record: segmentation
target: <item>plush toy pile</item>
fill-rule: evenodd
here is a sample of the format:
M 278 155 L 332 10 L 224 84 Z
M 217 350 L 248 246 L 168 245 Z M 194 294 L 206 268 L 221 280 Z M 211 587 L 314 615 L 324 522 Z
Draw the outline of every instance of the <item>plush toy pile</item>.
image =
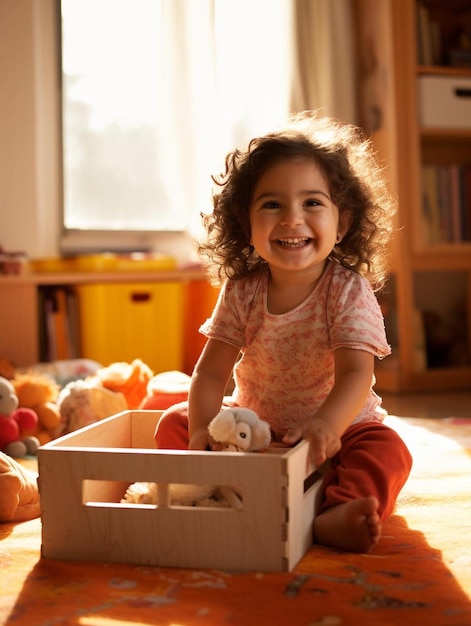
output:
M 61 422 L 58 434 L 68 433 L 125 410 L 143 409 L 148 410 L 164 410 L 174 403 L 184 400 L 188 397 L 190 377 L 182 372 L 174 371 L 161 373 L 154 376 L 152 370 L 138 358 L 130 363 L 117 362 L 100 369 L 92 376 L 85 379 L 70 382 L 60 392 L 57 403 L 60 413 Z
M 0 361 L 0 522 L 30 519 L 40 515 L 37 475 L 27 470 L 15 460 L 35 453 L 38 447 L 60 435 L 68 433 L 125 410 L 164 410 L 173 404 L 188 399 L 190 376 L 178 371 L 160 373 L 154 376 L 149 367 L 138 359 L 130 363 L 118 362 L 106 367 L 97 367 L 90 375 L 67 382 L 62 388 L 49 374 L 37 371 L 17 372 L 4 358 Z M 270 442 L 270 431 L 268 425 L 247 409 L 236 408 L 222 411 L 210 425 L 210 433 L 222 450 L 253 451 L 267 448 Z M 169 489 L 172 502 L 190 506 L 202 506 L 211 502 L 213 506 L 237 506 L 240 501 L 236 491 L 226 487 L 185 485 L 174 485 Z M 152 483 L 135 483 L 127 491 L 123 501 L 134 503 L 157 502 L 157 486 Z
M 57 362 L 53 364 L 41 364 L 41 368 L 18 372 L 4 359 L 0 359 L 0 376 L 13 386 L 18 402 L 16 406 L 2 406 L 0 400 L 0 413 L 10 413 L 19 406 L 22 411 L 22 419 L 12 417 L 8 422 L 16 421 L 20 431 L 7 436 L 8 442 L 1 434 L 7 430 L 7 421 L 0 423 L 0 450 L 5 452 L 5 447 L 28 436 L 36 438 L 36 448 L 62 435 L 67 434 L 125 410 L 163 410 L 176 403 L 188 398 L 190 378 L 187 374 L 177 371 L 164 372 L 154 375 L 151 369 L 139 359 L 128 362 L 116 362 L 104 367 L 77 360 L 77 373 L 90 372 L 85 376 L 79 376 L 60 385 L 54 378 L 54 373 L 74 371 L 73 362 Z M 17 458 L 34 453 L 34 441 L 30 440 L 25 450 L 23 445 L 12 445 L 8 450 L 9 455 Z

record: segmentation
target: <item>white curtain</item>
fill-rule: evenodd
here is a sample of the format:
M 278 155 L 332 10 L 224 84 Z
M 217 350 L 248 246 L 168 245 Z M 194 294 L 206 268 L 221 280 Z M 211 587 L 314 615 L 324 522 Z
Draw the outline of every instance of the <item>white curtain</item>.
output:
M 353 123 L 357 121 L 356 109 L 355 78 L 356 64 L 352 0 L 294 0 L 294 19 L 296 54 L 295 58 L 292 103 L 293 110 L 322 109 L 326 114 L 341 118 Z
M 169 149 L 165 164 L 165 177 L 173 194 L 179 199 L 175 206 L 183 211 L 194 206 L 190 227 L 192 233 L 199 227 L 199 211 L 210 209 L 211 185 L 210 175 L 222 172 L 226 153 L 236 147 L 241 147 L 253 136 L 270 130 L 289 115 L 292 56 L 292 0 L 163 0 L 163 23 L 171 26 L 164 33 L 163 78 L 163 111 L 165 142 Z M 181 172 L 187 172 L 183 185 Z

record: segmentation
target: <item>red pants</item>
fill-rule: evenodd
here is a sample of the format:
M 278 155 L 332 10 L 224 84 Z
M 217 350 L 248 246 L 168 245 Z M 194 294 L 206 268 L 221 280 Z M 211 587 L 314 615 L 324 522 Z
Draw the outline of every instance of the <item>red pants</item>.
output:
M 394 430 L 379 422 L 362 422 L 351 426 L 346 430 L 341 439 L 342 446 L 339 452 L 332 457 L 330 467 L 324 475 L 324 490 L 317 514 L 350 500 L 371 495 L 376 496 L 379 502 L 378 514 L 381 520 L 386 519 L 393 511 L 397 497 L 408 477 L 412 466 L 412 458 L 404 442 Z M 155 433 L 155 439 L 158 449 L 187 449 L 189 440 L 188 429 L 188 402 L 183 402 L 168 409 L 162 416 Z

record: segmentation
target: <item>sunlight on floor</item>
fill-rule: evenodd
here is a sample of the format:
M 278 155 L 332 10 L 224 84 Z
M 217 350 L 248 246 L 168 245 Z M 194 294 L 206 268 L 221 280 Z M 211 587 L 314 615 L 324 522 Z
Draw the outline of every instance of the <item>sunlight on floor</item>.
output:
M 427 456 L 428 452 L 428 444 L 432 450 L 440 440 L 439 449 L 445 451 L 461 450 L 465 447 L 462 443 L 453 438 L 453 426 L 443 435 L 443 421 L 438 422 L 441 428 L 441 433 L 434 432 L 434 422 L 427 419 L 419 418 L 407 418 L 407 421 L 396 416 L 391 415 L 386 418 L 385 423 L 398 432 L 407 443 L 414 456 L 414 447 L 421 450 L 423 455 Z M 426 448 L 423 450 L 425 444 Z
M 420 450 L 419 440 L 427 442 L 433 447 L 434 441 L 438 443 L 437 438 L 441 439 L 441 449 L 449 451 L 454 450 L 471 450 L 471 392 L 467 390 L 462 390 L 457 392 L 445 391 L 411 394 L 381 394 L 384 408 L 388 411 L 389 415 L 385 422 L 395 429 L 407 442 L 414 457 L 415 451 L 415 441 Z M 468 436 L 465 429 L 456 429 L 459 424 L 470 426 Z M 400 418 L 408 418 L 407 423 Z

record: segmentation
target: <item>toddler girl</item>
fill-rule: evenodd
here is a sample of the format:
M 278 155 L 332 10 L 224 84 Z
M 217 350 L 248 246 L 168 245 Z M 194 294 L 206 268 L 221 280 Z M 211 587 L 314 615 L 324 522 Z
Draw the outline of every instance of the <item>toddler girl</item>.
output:
M 391 514 L 397 497 L 411 470 L 411 456 L 397 433 L 382 423 L 386 414 L 374 389 L 374 359 L 390 354 L 381 313 L 375 294 L 386 279 L 387 245 L 391 235 L 394 203 L 370 145 L 358 128 L 309 111 L 292 117 L 286 128 L 252 140 L 245 151 L 235 150 L 227 156 L 225 173 L 215 180 L 221 189 L 214 197 L 214 212 L 204 217 L 208 237 L 198 248 L 212 278 L 223 283 L 213 315 L 200 329 L 208 339 L 193 372 L 188 402 L 167 409 L 156 430 L 157 447 L 201 450 L 214 448 L 206 426 L 224 405 L 248 406 L 270 424 L 274 444 L 291 446 L 304 439 L 310 443 L 310 459 L 316 467 L 330 459 L 330 466 L 324 476 L 322 500 L 313 524 L 313 542 L 349 551 L 368 552 L 380 541 L 381 521 Z M 231 375 L 235 384 L 231 397 L 224 397 Z

